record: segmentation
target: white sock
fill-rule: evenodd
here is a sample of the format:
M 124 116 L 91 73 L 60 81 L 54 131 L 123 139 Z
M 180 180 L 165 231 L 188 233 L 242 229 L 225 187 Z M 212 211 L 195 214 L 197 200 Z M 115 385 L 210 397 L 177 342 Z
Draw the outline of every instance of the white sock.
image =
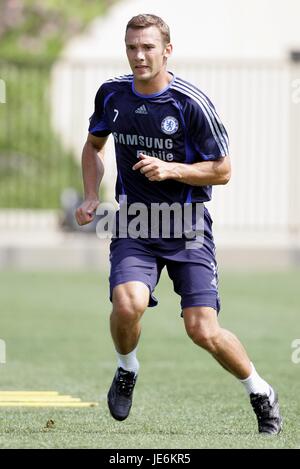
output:
M 267 394 L 269 397 L 272 393 L 272 389 L 268 383 L 260 377 L 256 371 L 254 366 L 251 362 L 252 371 L 249 377 L 245 379 L 239 381 L 244 385 L 246 392 L 250 395 L 251 393 L 256 394 Z
M 116 351 L 118 362 L 118 367 L 122 367 L 124 370 L 129 371 L 133 371 L 137 376 L 139 369 L 139 363 L 136 356 L 137 348 L 136 346 L 136 348 L 127 354 L 123 355 L 117 352 Z

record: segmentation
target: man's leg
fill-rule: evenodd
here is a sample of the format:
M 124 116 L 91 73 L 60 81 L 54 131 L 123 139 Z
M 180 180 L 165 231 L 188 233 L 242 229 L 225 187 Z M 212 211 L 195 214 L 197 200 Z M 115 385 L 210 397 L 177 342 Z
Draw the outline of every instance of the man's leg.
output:
M 113 417 L 118 420 L 125 420 L 129 414 L 132 403 L 132 396 L 138 373 L 139 365 L 136 355 L 136 350 L 141 330 L 140 320 L 149 302 L 149 289 L 144 283 L 137 281 L 132 281 L 114 286 L 112 296 L 113 309 L 110 320 L 111 334 L 115 345 L 118 361 L 118 368 L 110 389 L 108 395 L 108 406 Z
M 217 361 L 226 369 L 240 380 L 246 379 L 252 372 L 250 361 L 244 348 L 235 335 L 228 331 L 221 328 L 218 322 L 216 311 L 212 308 L 208 307 L 192 307 L 183 309 L 183 316 L 186 329 L 189 336 L 196 344 L 210 352 Z
M 228 331 L 221 328 L 218 322 L 216 311 L 211 307 L 197 307 L 183 308 L 183 314 L 186 331 L 194 343 L 208 351 L 222 366 L 240 380 L 250 395 L 251 403 L 258 418 L 259 430 L 262 433 L 277 434 L 281 429 L 282 420 L 279 412 L 278 399 L 271 386 L 258 375 L 255 369 L 250 361 L 244 348 L 235 335 Z
M 133 351 L 137 346 L 141 330 L 140 320 L 149 302 L 149 289 L 144 283 L 137 281 L 131 281 L 115 286 L 112 295 L 113 310 L 110 317 L 110 326 L 112 338 L 114 342 L 116 350 L 120 354 L 125 355 Z

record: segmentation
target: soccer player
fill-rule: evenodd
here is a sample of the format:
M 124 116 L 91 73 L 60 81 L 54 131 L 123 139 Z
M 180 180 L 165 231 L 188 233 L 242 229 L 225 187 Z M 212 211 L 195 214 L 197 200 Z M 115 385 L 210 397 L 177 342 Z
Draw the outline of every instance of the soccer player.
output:
M 113 307 L 110 319 L 111 331 L 118 361 L 118 367 L 108 394 L 108 405 L 112 416 L 118 420 L 127 419 L 131 408 L 134 388 L 139 370 L 137 347 L 141 330 L 140 320 L 146 308 L 157 304 L 153 292 L 165 265 L 174 285 L 175 292 L 181 296 L 181 310 L 187 334 L 195 344 L 206 350 L 245 387 L 258 420 L 259 433 L 278 434 L 282 426 L 277 394 L 269 384 L 260 377 L 242 345 L 234 334 L 220 327 L 218 317 L 220 307 L 215 249 L 212 233 L 212 220 L 205 206 L 200 217 L 196 207 L 211 199 L 212 185 L 225 185 L 230 179 L 231 170 L 227 133 L 210 100 L 195 86 L 167 71 L 167 61 L 172 52 L 169 28 L 161 18 L 150 14 L 142 14 L 132 18 L 127 25 L 125 37 L 126 53 L 133 74 L 107 80 L 96 93 L 94 112 L 90 120 L 88 137 L 83 150 L 82 162 L 85 199 L 76 212 L 77 221 L 81 225 L 91 222 L 99 204 L 98 191 L 104 171 L 103 150 L 109 134 L 114 137 L 117 166 L 116 199 L 121 203 L 110 248 L 110 297 Z M 186 231 L 183 214 L 175 211 L 173 218 L 167 210 L 170 221 L 170 236 L 166 237 L 160 226 L 154 237 L 147 222 L 152 219 L 152 212 L 161 204 L 169 208 L 174 204 L 192 209 L 191 221 Z M 133 216 L 130 208 L 138 202 L 149 211 L 141 222 L 143 229 L 138 236 L 132 236 L 129 228 L 124 237 L 124 222 L 120 221 L 120 213 L 126 203 L 128 229 Z M 178 216 L 182 222 L 181 238 L 174 234 Z M 202 223 L 202 237 L 194 228 L 201 217 Z M 189 227 L 196 234 L 194 239 L 189 236 Z M 167 214 L 162 210 L 162 218 Z

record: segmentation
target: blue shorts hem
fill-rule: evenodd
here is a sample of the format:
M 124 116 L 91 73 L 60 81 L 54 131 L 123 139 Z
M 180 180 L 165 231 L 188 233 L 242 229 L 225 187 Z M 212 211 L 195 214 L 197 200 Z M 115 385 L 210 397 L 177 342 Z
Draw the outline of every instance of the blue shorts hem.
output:
M 202 299 L 198 297 L 198 299 L 194 298 L 187 299 L 181 301 L 181 307 L 182 311 L 181 313 L 181 317 L 183 317 L 183 309 L 191 307 L 210 307 L 214 309 L 217 313 L 217 315 L 219 314 L 221 307 L 220 300 L 218 297 L 214 298 L 207 299 L 203 298 Z

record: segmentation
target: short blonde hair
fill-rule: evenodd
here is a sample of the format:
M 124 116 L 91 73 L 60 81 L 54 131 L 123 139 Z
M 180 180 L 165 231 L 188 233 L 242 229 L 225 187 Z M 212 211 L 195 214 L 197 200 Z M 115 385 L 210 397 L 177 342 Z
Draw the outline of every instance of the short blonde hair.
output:
M 159 17 L 155 15 L 151 14 L 140 14 L 133 17 L 128 23 L 126 27 L 126 34 L 128 29 L 137 29 L 144 28 L 152 26 L 156 26 L 159 30 L 165 43 L 166 44 L 170 43 L 170 33 L 169 26 Z

